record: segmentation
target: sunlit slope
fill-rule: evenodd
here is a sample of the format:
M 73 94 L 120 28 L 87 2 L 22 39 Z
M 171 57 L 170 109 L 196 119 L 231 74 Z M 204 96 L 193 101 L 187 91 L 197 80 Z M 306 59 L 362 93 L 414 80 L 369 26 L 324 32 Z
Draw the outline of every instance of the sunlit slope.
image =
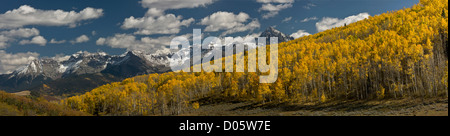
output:
M 113 83 L 95 89 L 83 95 L 69 98 L 63 101 L 65 106 L 97 115 L 176 115 L 193 107 L 198 108 L 198 103 L 191 103 L 195 100 L 211 96 L 243 101 L 263 102 L 282 102 L 286 101 L 299 102 L 322 102 L 334 100 L 388 99 L 410 97 L 415 98 L 448 97 L 448 55 L 447 51 L 448 35 L 448 0 L 421 0 L 419 4 L 412 7 L 393 12 L 389 12 L 342 27 L 336 28 L 288 42 L 279 44 L 279 73 L 277 82 L 270 84 L 259 84 L 259 73 L 171 73 L 146 75 L 127 79 L 120 83 Z

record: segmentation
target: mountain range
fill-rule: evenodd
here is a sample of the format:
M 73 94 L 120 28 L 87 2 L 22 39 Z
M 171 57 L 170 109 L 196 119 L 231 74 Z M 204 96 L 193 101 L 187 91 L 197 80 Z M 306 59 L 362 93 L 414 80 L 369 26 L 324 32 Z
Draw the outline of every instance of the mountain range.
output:
M 93 78 L 98 81 L 98 78 L 111 77 L 114 78 L 105 78 L 107 79 L 104 83 L 138 75 L 153 73 L 162 73 L 170 71 L 167 61 L 171 55 L 170 53 L 149 54 L 139 51 L 129 51 L 121 55 L 109 55 L 103 52 L 92 53 L 79 51 L 78 53 L 71 55 L 68 59 L 61 61 L 46 58 L 44 59 L 37 59 L 32 61 L 26 66 L 20 68 L 9 74 L 0 75 L 0 89 L 8 91 L 17 91 L 29 89 L 61 79 L 66 80 L 71 80 L 75 82 L 80 82 L 74 79 L 83 80 L 89 77 Z
M 170 58 L 176 53 L 169 51 L 160 51 L 156 53 L 149 53 L 142 51 L 128 51 L 121 55 L 109 55 L 104 52 L 91 53 L 80 51 L 63 60 L 49 58 L 37 59 L 32 61 L 27 65 L 20 68 L 9 74 L 0 75 L 0 90 L 4 90 L 10 92 L 15 92 L 25 90 L 53 95 L 83 93 L 101 85 L 111 82 L 120 81 L 126 78 L 145 74 L 170 72 L 170 62 L 177 61 Z M 286 42 L 293 39 L 272 27 L 268 27 L 259 37 L 278 37 L 280 42 Z M 202 56 L 209 55 L 207 50 L 202 50 Z
M 288 36 L 278 30 L 273 27 L 271 27 L 267 28 L 263 33 L 261 33 L 260 37 L 266 37 L 266 43 L 266 44 L 270 43 L 270 38 L 268 38 L 268 37 L 274 37 L 278 37 L 278 41 L 279 43 L 286 42 L 292 40 L 294 40 L 294 38 L 290 36 Z

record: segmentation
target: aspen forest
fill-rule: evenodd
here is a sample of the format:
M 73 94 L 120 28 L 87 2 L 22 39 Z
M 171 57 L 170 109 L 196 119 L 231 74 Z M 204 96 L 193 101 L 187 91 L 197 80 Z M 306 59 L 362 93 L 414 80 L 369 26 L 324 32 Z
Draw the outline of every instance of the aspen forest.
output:
M 322 103 L 330 101 L 349 100 L 375 100 L 417 98 L 423 99 L 440 97 L 448 99 L 448 0 L 421 0 L 418 4 L 411 7 L 372 16 L 363 20 L 283 43 L 278 44 L 278 78 L 276 82 L 271 84 L 259 84 L 259 76 L 267 73 L 238 72 L 226 73 L 212 72 L 190 73 L 182 72 L 178 73 L 172 72 L 157 74 L 143 75 L 104 85 L 84 94 L 63 99 L 60 103 L 67 108 L 88 113 L 94 115 L 120 115 L 131 116 L 154 115 L 179 115 L 188 110 L 195 110 L 202 106 L 197 100 L 209 97 L 218 97 L 225 100 L 241 101 L 259 103 L 300 103 L 305 102 Z M 234 58 L 238 55 L 248 56 L 256 51 L 247 51 L 229 57 Z M 270 45 L 266 45 L 269 51 Z M 248 62 L 246 58 L 246 66 Z

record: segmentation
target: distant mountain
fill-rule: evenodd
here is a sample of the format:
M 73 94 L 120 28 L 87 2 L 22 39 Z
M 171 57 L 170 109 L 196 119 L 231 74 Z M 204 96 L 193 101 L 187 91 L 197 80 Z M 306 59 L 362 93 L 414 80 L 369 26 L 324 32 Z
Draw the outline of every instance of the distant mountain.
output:
M 277 31 L 274 27 L 270 27 L 268 28 L 262 33 L 261 33 L 260 37 L 266 37 L 266 44 L 269 44 L 270 42 L 270 37 L 278 37 L 278 43 L 286 42 L 292 40 L 294 40 L 294 38 L 286 35 L 278 30 Z
M 109 55 L 103 52 L 92 53 L 79 51 L 63 60 L 47 58 L 33 60 L 27 65 L 20 68 L 9 74 L 0 75 L 0 90 L 4 90 L 9 92 L 13 92 L 25 90 L 29 90 L 33 92 L 38 92 L 59 95 L 68 93 L 72 94 L 89 91 L 91 89 L 110 82 L 119 81 L 125 78 L 132 77 L 139 75 L 155 73 L 171 72 L 170 63 L 192 63 L 199 64 L 200 62 L 187 61 L 187 58 L 175 59 L 171 57 L 178 54 L 185 54 L 189 52 L 193 55 L 192 48 L 187 49 L 183 49 L 178 52 L 172 52 L 168 50 L 161 50 L 156 53 L 147 53 L 143 51 L 129 51 L 121 55 Z M 260 35 L 263 37 L 278 37 L 280 42 L 284 42 L 294 39 L 289 37 L 272 27 L 270 27 Z M 206 57 L 212 55 L 211 51 L 216 45 L 210 45 L 210 49 L 202 49 L 201 56 Z M 230 47 L 235 48 L 236 43 L 226 45 L 221 48 Z M 249 45 L 249 48 L 255 48 L 257 45 Z
M 165 53 L 149 54 L 138 51 L 130 51 L 122 55 L 116 55 L 112 56 L 102 52 L 93 53 L 85 52 L 79 52 L 70 56 L 67 60 L 59 61 L 52 59 L 37 59 L 32 61 L 26 66 L 20 68 L 9 74 L 0 75 L 0 90 L 12 91 L 25 90 L 62 78 L 64 79 L 68 78 L 79 77 L 82 75 L 96 74 L 100 73 L 115 76 L 115 78 L 121 78 L 132 77 L 137 75 L 155 73 L 162 73 L 170 71 L 169 60 L 171 53 Z
M 145 54 L 144 52 L 140 51 L 130 51 L 128 52 L 127 52 L 124 58 L 117 62 L 113 63 L 108 63 L 106 67 L 101 73 L 111 74 L 112 75 L 120 77 L 131 77 L 139 75 L 147 74 L 152 73 L 163 73 L 168 72 L 171 70 L 169 64 L 170 64 L 169 60 L 172 54 L 173 53 L 165 54 Z

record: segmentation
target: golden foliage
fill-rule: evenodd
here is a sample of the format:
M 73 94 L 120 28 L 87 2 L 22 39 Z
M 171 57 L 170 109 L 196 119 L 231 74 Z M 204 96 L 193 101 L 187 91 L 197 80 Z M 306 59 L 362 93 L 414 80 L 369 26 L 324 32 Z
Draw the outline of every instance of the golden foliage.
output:
M 0 116 L 84 116 L 88 115 L 88 114 L 70 109 L 64 107 L 56 103 L 53 103 L 49 102 L 42 98 L 32 99 L 28 97 L 20 96 L 0 91 Z
M 189 107 L 189 101 L 210 96 L 218 96 L 246 101 L 264 102 L 271 101 L 305 101 L 322 102 L 339 99 L 377 99 L 407 97 L 431 97 L 447 95 L 448 83 L 448 61 L 445 51 L 448 47 L 448 0 L 421 0 L 419 4 L 412 7 L 371 17 L 361 21 L 325 31 L 317 34 L 304 37 L 285 43 L 279 43 L 279 76 L 278 81 L 272 84 L 259 84 L 259 76 L 263 73 L 175 73 L 153 74 L 127 79 L 120 83 L 114 83 L 100 87 L 80 96 L 75 96 L 64 100 L 64 104 L 69 107 L 96 115 L 174 115 L 179 114 L 185 109 Z M 245 55 L 247 65 L 249 56 Z M 245 53 L 247 54 L 256 53 L 255 51 Z

